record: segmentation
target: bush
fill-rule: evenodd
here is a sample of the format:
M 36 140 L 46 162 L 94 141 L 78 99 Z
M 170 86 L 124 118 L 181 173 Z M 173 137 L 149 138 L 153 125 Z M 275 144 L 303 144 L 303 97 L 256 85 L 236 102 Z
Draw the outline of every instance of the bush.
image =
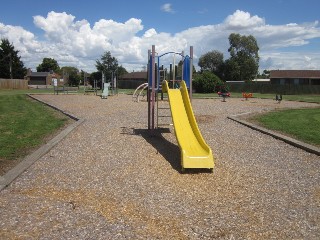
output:
M 208 93 L 217 92 L 220 90 L 221 86 L 224 86 L 224 82 L 217 76 L 211 72 L 207 71 L 204 72 L 199 74 L 196 74 L 194 77 L 193 84 L 193 88 L 199 93 Z

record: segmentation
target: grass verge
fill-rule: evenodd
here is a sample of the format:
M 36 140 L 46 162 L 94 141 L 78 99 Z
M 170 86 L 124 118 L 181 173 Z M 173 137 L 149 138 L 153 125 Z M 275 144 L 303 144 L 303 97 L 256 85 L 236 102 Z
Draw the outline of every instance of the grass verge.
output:
M 280 132 L 307 143 L 315 145 L 319 147 L 320 145 L 320 108 L 309 108 L 305 109 L 300 109 L 280 110 L 261 115 L 255 116 L 250 119 L 251 120 L 266 128 Z
M 8 161 L 14 161 L 22 158 L 29 154 L 33 150 L 43 144 L 51 135 L 68 122 L 69 118 L 62 114 L 57 112 L 50 108 L 29 98 L 25 95 L 21 94 L 16 94 L 2 95 L 0 93 L 0 161 L 0 165 L 8 164 Z M 0 166 L 1 170 L 4 166 Z

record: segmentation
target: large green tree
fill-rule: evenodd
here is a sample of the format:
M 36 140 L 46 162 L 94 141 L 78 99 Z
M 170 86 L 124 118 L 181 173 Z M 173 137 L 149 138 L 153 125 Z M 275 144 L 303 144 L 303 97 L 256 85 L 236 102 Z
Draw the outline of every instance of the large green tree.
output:
M 232 33 L 229 37 L 230 46 L 228 50 L 230 54 L 230 58 L 226 62 L 226 71 L 225 69 L 226 80 L 238 80 L 242 81 L 253 80 L 256 76 L 258 72 L 259 64 L 259 55 L 258 53 L 259 49 L 258 44 L 255 38 L 251 35 L 247 36 L 234 33 Z
M 53 72 L 58 73 L 60 72 L 60 68 L 56 60 L 52 58 L 44 58 L 41 64 L 38 65 L 36 69 L 37 69 L 37 72 Z
M 220 52 L 216 50 L 215 50 L 208 52 L 203 55 L 199 58 L 199 60 L 198 64 L 201 69 L 201 71 L 210 71 L 221 78 L 222 78 L 223 75 L 224 59 L 223 53 Z
M 64 78 L 69 80 L 68 81 L 69 86 L 78 86 L 80 82 L 80 77 L 79 70 L 77 68 L 69 66 L 65 66 L 61 68 L 61 73 L 62 73 Z
M 118 69 L 119 65 L 118 66 L 118 61 L 114 56 L 113 58 L 109 50 L 102 55 L 100 60 L 96 60 L 96 67 L 99 72 L 104 73 L 106 78 L 107 82 L 111 81 L 112 75 L 115 74 Z
M 128 73 L 126 69 L 121 65 L 120 65 L 117 70 L 117 76 L 119 76 L 119 77 L 123 75 Z
M 6 78 L 23 79 L 26 74 L 27 70 L 24 66 L 23 62 L 21 61 L 20 56 L 18 56 L 19 51 L 15 50 L 14 51 L 14 46 L 10 43 L 8 39 L 1 39 L 0 48 L 0 78 Z

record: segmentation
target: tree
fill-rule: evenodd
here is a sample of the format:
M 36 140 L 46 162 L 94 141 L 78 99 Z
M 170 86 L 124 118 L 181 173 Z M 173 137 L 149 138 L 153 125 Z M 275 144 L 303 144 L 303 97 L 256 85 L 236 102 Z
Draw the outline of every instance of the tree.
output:
M 262 79 L 266 79 L 270 78 L 270 70 L 264 70 L 262 74 L 258 74 L 257 77 L 258 78 Z
M 193 87 L 195 88 L 197 92 L 202 93 L 210 93 L 217 92 L 223 84 L 223 82 L 220 78 L 210 71 L 205 71 L 201 73 L 199 73 L 194 75 Z
M 80 80 L 79 70 L 77 68 L 69 66 L 66 66 L 61 68 L 61 71 L 63 75 L 63 77 L 68 79 L 68 82 L 69 86 L 79 86 Z
M 52 72 L 50 71 L 55 72 L 60 72 L 60 68 L 56 60 L 52 58 L 44 58 L 42 63 L 38 65 L 37 70 L 37 72 Z
M 14 50 L 14 46 L 10 43 L 8 39 L 1 39 L 0 48 L 0 78 L 6 78 L 23 79 L 26 74 L 27 70 L 24 66 L 23 62 L 20 60 L 20 56 L 18 56 L 19 51 Z
M 212 51 L 211 51 L 203 55 L 199 58 L 199 60 L 198 64 L 201 69 L 201 71 L 210 71 L 221 78 L 223 75 L 224 58 L 223 53 L 220 52 L 216 50 Z
M 126 69 L 121 65 L 120 65 L 117 70 L 117 75 L 118 77 L 128 73 Z
M 100 88 L 102 88 L 102 73 L 98 71 L 96 72 L 92 72 L 90 75 L 90 77 L 89 82 L 91 86 L 94 86 L 94 80 L 98 81 L 97 82 L 97 86 Z
M 101 56 L 101 62 L 100 60 L 96 60 L 96 67 L 99 72 L 104 73 L 107 80 L 107 81 L 111 81 L 112 76 L 116 71 L 118 68 L 118 61 L 114 56 L 113 58 L 109 50 Z
M 178 65 L 176 65 L 175 70 L 175 79 L 179 80 L 183 80 L 185 79 L 181 79 L 183 74 L 182 75 L 184 61 L 180 60 L 178 63 Z M 192 67 L 193 73 L 196 73 L 196 70 L 194 64 Z
M 256 39 L 252 35 L 246 36 L 245 35 L 241 36 L 240 34 L 232 33 L 229 37 L 230 48 L 227 50 L 230 54 L 230 59 L 226 63 L 226 71 L 225 69 L 226 80 L 238 80 L 242 81 L 247 80 L 253 80 L 258 73 L 259 63 L 259 57 L 258 53 L 259 49 Z

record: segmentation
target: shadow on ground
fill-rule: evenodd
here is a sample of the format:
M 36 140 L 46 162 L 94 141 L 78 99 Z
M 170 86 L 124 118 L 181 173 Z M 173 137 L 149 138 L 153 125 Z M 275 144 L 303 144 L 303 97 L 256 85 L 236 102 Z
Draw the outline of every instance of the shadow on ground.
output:
M 122 127 L 122 134 L 134 135 L 138 135 L 143 137 L 146 141 L 154 147 L 157 151 L 160 154 L 169 162 L 173 169 L 180 173 L 194 174 L 201 173 L 211 173 L 210 169 L 186 169 L 182 173 L 181 164 L 181 158 L 180 160 L 181 155 L 179 147 L 175 144 L 172 143 L 165 138 L 162 134 L 165 133 L 171 133 L 169 128 L 162 128 L 153 130 L 143 129 L 138 129 Z

